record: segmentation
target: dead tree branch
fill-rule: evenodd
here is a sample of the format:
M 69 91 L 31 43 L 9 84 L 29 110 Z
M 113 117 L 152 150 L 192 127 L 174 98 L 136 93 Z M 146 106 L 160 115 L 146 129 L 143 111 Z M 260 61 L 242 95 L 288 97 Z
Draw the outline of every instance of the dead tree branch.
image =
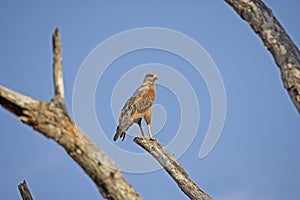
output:
M 167 172 L 174 180 L 180 188 L 190 199 L 197 200 L 210 200 L 213 199 L 202 190 L 193 182 L 185 171 L 183 167 L 181 166 L 172 153 L 171 153 L 162 145 L 156 140 L 152 140 L 147 138 L 141 138 L 137 137 L 133 139 L 135 143 L 136 143 L 144 149 L 154 157 L 164 168 Z
M 41 133 L 46 137 L 54 140 L 63 147 L 66 151 L 82 168 L 90 177 L 94 181 L 103 197 L 107 199 L 122 200 L 126 199 L 130 200 L 135 199 L 143 199 L 134 190 L 125 179 L 117 166 L 110 157 L 96 147 L 76 125 L 71 119 L 66 109 L 64 102 L 64 95 L 63 80 L 61 62 L 61 49 L 59 31 L 60 30 L 56 29 L 53 37 L 54 65 L 53 63 L 55 96 L 50 102 L 43 102 L 21 94 L 0 85 L 0 104 L 9 111 L 18 116 L 18 119 L 32 127 L 37 131 Z
M 53 43 L 53 77 L 55 93 L 55 96 L 59 97 L 62 100 L 64 100 L 64 86 L 63 79 L 62 62 L 61 43 L 60 39 L 59 30 L 58 28 L 54 31 L 53 38 L 52 37 Z
M 18 188 L 23 200 L 31 200 L 33 199 L 29 189 L 25 180 L 24 180 L 22 184 L 21 182 L 18 186 Z
M 284 29 L 268 7 L 260 0 L 225 0 L 229 5 L 233 7 L 236 12 L 241 16 L 241 18 L 247 21 L 255 32 L 257 33 L 262 40 L 266 48 L 270 51 L 273 56 L 275 61 L 281 72 L 281 75 L 284 86 L 288 92 L 291 100 L 300 114 L 300 53 L 297 47 L 290 38 Z

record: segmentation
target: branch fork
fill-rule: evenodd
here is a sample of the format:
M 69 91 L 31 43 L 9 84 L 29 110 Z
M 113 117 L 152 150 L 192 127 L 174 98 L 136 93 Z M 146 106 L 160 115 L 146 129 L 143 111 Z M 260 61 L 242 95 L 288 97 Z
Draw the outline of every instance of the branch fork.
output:
M 0 85 L 0 104 L 9 111 L 17 116 L 19 120 L 31 126 L 46 137 L 54 140 L 63 147 L 66 151 L 81 167 L 90 177 L 95 183 L 103 197 L 107 199 L 121 200 L 126 199 L 131 200 L 139 200 L 143 198 L 133 189 L 123 176 L 121 171 L 111 158 L 93 144 L 72 120 L 67 111 L 64 99 L 64 89 L 62 67 L 61 44 L 59 30 L 60 29 L 56 28 L 53 35 L 53 70 L 54 96 L 50 102 L 45 102 L 37 100 L 14 91 Z

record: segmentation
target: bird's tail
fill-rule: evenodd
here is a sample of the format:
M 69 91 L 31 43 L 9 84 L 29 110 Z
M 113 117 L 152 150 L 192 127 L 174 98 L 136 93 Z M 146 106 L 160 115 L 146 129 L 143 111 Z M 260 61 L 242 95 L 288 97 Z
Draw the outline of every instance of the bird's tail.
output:
M 119 125 L 116 130 L 116 132 L 113 138 L 114 141 L 116 141 L 119 137 L 122 138 L 122 142 L 124 140 L 126 132 L 122 131 L 119 127 Z

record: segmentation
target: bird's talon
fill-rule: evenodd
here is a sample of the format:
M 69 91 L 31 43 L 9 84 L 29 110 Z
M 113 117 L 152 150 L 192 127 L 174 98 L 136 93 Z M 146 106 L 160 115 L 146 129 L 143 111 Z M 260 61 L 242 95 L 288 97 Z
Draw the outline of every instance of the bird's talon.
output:
M 149 140 L 156 141 L 156 139 L 151 136 L 150 135 Z

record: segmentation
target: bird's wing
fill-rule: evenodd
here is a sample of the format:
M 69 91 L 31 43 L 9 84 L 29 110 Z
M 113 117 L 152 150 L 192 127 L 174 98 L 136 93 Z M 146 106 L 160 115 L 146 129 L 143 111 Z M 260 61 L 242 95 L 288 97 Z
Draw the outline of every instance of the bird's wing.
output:
M 138 113 L 142 113 L 144 112 L 152 106 L 154 101 L 155 95 L 155 91 L 147 84 L 142 84 L 135 92 L 131 97 L 126 103 L 123 108 L 121 112 L 121 116 L 119 117 L 124 116 L 131 117 L 137 111 Z
M 150 85 L 146 84 L 142 84 L 135 92 L 127 101 L 124 106 L 121 112 L 119 119 L 119 125 L 121 130 L 123 131 L 127 131 L 127 130 L 135 121 L 136 120 L 142 117 L 143 113 L 147 111 L 153 104 L 155 96 L 155 91 Z
M 145 97 L 142 97 L 136 100 L 135 102 L 135 106 L 138 113 L 141 114 L 147 111 L 153 104 L 154 100 L 154 99 L 150 97 L 152 96 L 146 94 L 146 95 L 143 96 Z
M 142 85 L 141 87 L 141 91 L 143 91 L 139 93 L 138 98 L 136 98 L 134 104 L 138 113 L 141 114 L 147 111 L 153 105 L 155 96 L 155 92 L 154 88 L 150 85 Z
M 127 130 L 133 123 L 132 115 L 136 112 L 136 107 L 135 103 L 146 91 L 147 89 L 148 88 L 143 85 L 141 85 L 127 101 L 121 111 L 119 119 L 119 125 L 120 130 L 124 131 L 128 131 Z

